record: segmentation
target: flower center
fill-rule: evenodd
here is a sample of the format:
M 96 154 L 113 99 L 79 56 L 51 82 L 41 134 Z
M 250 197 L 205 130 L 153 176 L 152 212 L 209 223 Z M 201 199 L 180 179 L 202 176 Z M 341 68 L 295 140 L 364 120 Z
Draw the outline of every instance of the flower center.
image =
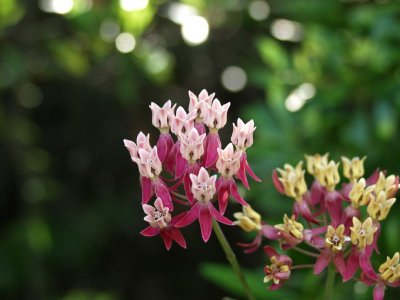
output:
M 203 190 L 207 190 L 208 188 L 208 187 L 207 183 L 198 183 L 198 188 Z

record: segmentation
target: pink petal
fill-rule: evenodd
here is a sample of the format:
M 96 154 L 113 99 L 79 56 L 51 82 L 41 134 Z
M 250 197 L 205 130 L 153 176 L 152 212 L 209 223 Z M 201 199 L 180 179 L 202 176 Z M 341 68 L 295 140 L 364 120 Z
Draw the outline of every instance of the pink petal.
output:
M 389 286 L 394 287 L 399 287 L 400 285 L 400 279 L 396 281 L 395 281 L 392 283 L 388 283 Z
M 277 171 L 275 169 L 272 174 L 272 180 L 274 185 L 276 189 L 279 193 L 284 194 L 284 187 L 282 183 L 279 179 L 279 176 Z
M 201 205 L 200 203 L 196 202 L 191 208 L 188 212 L 186 212 L 184 217 L 181 217 L 183 218 L 174 225 L 178 228 L 181 228 L 189 225 L 195 221 L 199 216 L 200 209 Z
M 147 204 L 150 199 L 152 195 L 152 184 L 151 179 L 150 179 L 146 177 L 141 177 L 140 182 L 141 180 L 142 198 L 142 204 Z
M 215 208 L 210 202 L 208 205 L 208 208 L 211 214 L 217 221 L 226 225 L 233 225 L 233 223 L 232 221 L 225 217 L 217 210 Z
M 366 180 L 366 184 L 368 185 L 372 185 L 376 183 L 377 182 L 379 178 L 380 170 L 378 169 L 376 169 L 370 177 Z
M 159 179 L 159 180 L 154 182 L 153 184 L 155 191 L 155 193 L 157 197 L 161 198 L 162 201 L 165 207 L 168 207 L 170 211 L 173 211 L 173 205 L 170 193 L 167 187 L 163 181 Z
M 276 240 L 280 238 L 280 231 L 274 227 L 266 224 L 267 225 L 263 225 L 261 231 L 263 235 L 269 239 L 274 240 Z
M 204 242 L 207 242 L 209 239 L 211 234 L 212 228 L 212 216 L 207 206 L 202 206 L 200 210 L 199 219 L 200 226 L 202 237 Z
M 182 156 L 181 152 L 179 151 L 177 151 L 175 157 L 175 178 L 181 178 L 184 174 L 187 168 L 188 163 Z
M 263 248 L 265 253 L 271 258 L 273 256 L 278 257 L 279 255 L 277 251 L 273 248 L 269 246 L 266 246 Z
M 192 192 L 191 193 L 192 182 L 190 178 L 189 174 L 186 173 L 183 180 L 185 193 L 187 197 L 187 198 L 192 205 L 194 202 L 194 196 Z
M 318 257 L 314 267 L 314 274 L 317 275 L 319 274 L 327 267 L 331 260 L 331 252 L 327 249 L 325 249 Z
M 349 258 L 348 259 L 346 266 L 346 269 L 343 275 L 343 282 L 345 282 L 352 278 L 359 266 L 359 252 L 353 246 L 352 252 Z
M 365 275 L 371 279 L 375 281 L 376 281 L 380 278 L 379 277 L 375 272 L 371 264 L 370 259 L 367 255 L 363 254 L 361 254 L 359 258 L 359 261 L 360 267 Z
M 296 238 L 290 234 L 286 232 L 282 231 L 281 233 L 281 237 L 292 247 L 293 247 L 300 243 L 302 240 Z
M 375 287 L 373 291 L 373 294 L 374 300 L 382 300 L 384 299 L 385 289 L 386 288 L 385 285 L 381 282 L 379 282 Z
M 286 272 L 283 272 L 275 273 L 274 276 L 275 277 L 281 280 L 285 280 L 289 279 L 290 275 L 290 271 Z
M 175 228 L 171 228 L 170 230 L 170 234 L 171 238 L 177 242 L 182 248 L 186 249 L 186 242 L 182 234 L 179 229 Z
M 180 147 L 180 143 L 178 140 L 172 147 L 168 154 L 167 155 L 163 163 L 163 166 L 164 164 L 166 170 L 171 174 L 174 174 L 175 166 L 175 160 L 176 152 L 179 151 Z
M 158 235 L 160 233 L 160 229 L 149 226 L 149 227 L 146 228 L 139 233 L 142 235 L 148 237 L 152 237 Z
M 273 283 L 269 288 L 269 290 L 274 291 L 272 290 L 276 290 L 282 287 L 283 283 L 284 282 L 280 281 L 279 284 L 277 284 Z
M 321 202 L 324 197 L 325 190 L 318 181 L 315 180 L 312 185 L 311 190 L 310 201 L 312 205 L 316 205 Z
M 315 219 L 310 210 L 306 201 L 302 200 L 300 201 L 296 201 L 294 205 L 294 214 L 297 215 L 295 216 L 300 215 L 306 219 L 306 220 L 315 224 L 319 224 L 318 220 Z
M 203 123 L 199 123 L 195 122 L 195 127 L 200 135 L 206 133 L 206 131 L 205 127 Z
M 147 204 L 143 204 L 142 207 L 143 211 L 147 214 L 148 214 L 148 215 L 153 213 L 155 212 L 155 208 L 152 206 Z
M 344 259 L 342 253 L 337 253 L 339 254 L 334 255 L 333 260 L 333 262 L 336 267 L 336 268 L 341 275 L 343 276 L 344 273 L 346 268 Z
M 169 251 L 172 245 L 172 239 L 169 234 L 168 235 L 165 231 L 161 231 L 160 234 L 164 242 L 166 249 Z
M 329 213 L 331 218 L 332 224 L 330 224 L 334 227 L 336 227 L 341 223 L 342 215 L 342 196 L 337 191 L 333 191 L 331 192 L 327 192 L 325 195 L 325 199 L 324 199 Z
M 238 192 L 236 183 L 235 182 L 233 179 L 231 179 L 230 184 L 230 192 L 235 199 L 242 205 L 248 205 L 248 203 L 242 198 Z
M 209 133 L 205 140 L 206 141 L 204 166 L 207 168 L 215 164 L 218 157 L 217 148 L 221 147 L 220 137 L 219 137 L 218 133 L 214 134 L 215 133 Z
M 237 243 L 237 245 L 245 249 L 244 252 L 245 253 L 250 254 L 248 253 L 252 253 L 258 249 L 261 244 L 262 240 L 262 235 L 260 234 L 258 234 L 254 240 L 250 243 Z
M 168 147 L 167 142 L 165 138 L 164 134 L 161 134 L 157 142 L 157 150 L 158 156 L 161 162 L 165 162 L 164 161 L 168 153 Z
M 226 179 L 222 176 L 217 180 L 216 184 L 216 188 L 218 196 L 218 201 L 219 209 L 222 214 L 224 214 L 228 203 L 228 199 L 229 195 L 228 190 L 228 183 Z
M 259 182 L 263 181 L 258 177 L 257 177 L 250 166 L 247 161 L 247 157 L 246 160 L 245 168 L 248 173 L 255 181 Z M 244 154 L 246 155 L 245 152 Z
M 237 174 L 236 175 L 241 181 L 246 188 L 249 189 L 250 189 L 250 187 L 248 183 L 246 172 L 246 158 L 244 154 L 244 152 L 241 156 L 240 161 L 240 168 Z

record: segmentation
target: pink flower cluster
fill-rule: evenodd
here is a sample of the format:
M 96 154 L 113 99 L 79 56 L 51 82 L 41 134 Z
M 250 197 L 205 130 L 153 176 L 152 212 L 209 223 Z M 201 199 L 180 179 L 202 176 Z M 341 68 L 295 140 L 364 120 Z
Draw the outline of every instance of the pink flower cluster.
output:
M 197 220 L 199 221 L 202 237 L 205 242 L 209 240 L 211 233 L 213 220 L 228 225 L 235 224 L 224 216 L 230 196 L 243 206 L 249 205 L 238 193 L 237 180 L 241 181 L 245 187 L 249 188 L 247 173 L 257 181 L 261 180 L 254 174 L 247 161 L 246 151 L 253 143 L 254 121 L 245 123 L 240 119 L 233 126 L 231 141 L 226 147 L 222 148 L 218 131 L 227 124 L 227 114 L 230 103 L 222 105 L 215 95 L 203 90 L 198 96 L 189 91 L 189 107 L 187 113 L 183 107 L 176 108 L 169 99 L 162 107 L 151 102 L 152 124 L 161 131 L 156 146 L 152 147 L 150 143 L 150 136 L 140 132 L 135 142 L 128 140 L 123 141 L 130 154 L 132 161 L 138 165 L 142 194 L 142 207 L 147 216 L 143 219 L 150 225 L 140 233 L 149 237 L 160 235 L 169 251 L 173 241 L 186 249 L 186 242 L 180 230 Z M 148 204 L 155 195 L 154 207 Z M 179 214 L 175 214 L 177 204 L 180 204 Z M 218 210 L 213 204 L 218 201 Z
M 364 178 L 364 160 L 357 157 L 350 159 L 342 156 L 343 170 L 343 176 L 347 180 L 340 186 L 339 163 L 329 159 L 328 154 L 322 155 L 317 154 L 313 156 L 306 156 L 307 164 L 307 171 L 314 179 L 310 188 L 308 188 L 303 167 L 303 162 L 299 162 L 295 167 L 286 163 L 282 169 L 278 169 L 273 172 L 273 183 L 278 191 L 294 200 L 292 217 L 285 215 L 282 224 L 270 225 L 262 221 L 260 215 L 249 207 L 244 208 L 242 213 L 236 213 L 236 224 L 248 231 L 254 231 L 258 233 L 256 239 L 250 244 L 240 244 L 247 253 L 255 251 L 261 244 L 263 237 L 278 241 L 281 249 L 297 251 L 316 259 L 311 266 L 314 270 L 314 274 L 318 275 L 331 263 L 344 282 L 351 279 L 359 280 L 368 285 L 374 285 L 374 300 L 379 300 L 383 299 L 386 286 L 395 287 L 400 286 L 400 275 L 399 252 L 382 264 L 376 273 L 371 264 L 371 258 L 374 252 L 379 253 L 377 243 L 381 230 L 381 223 L 386 219 L 392 206 L 396 201 L 395 197 L 399 186 L 399 176 L 391 175 L 387 177 L 386 172 L 377 170 L 369 178 Z M 307 267 L 311 265 L 301 265 L 293 266 L 293 261 L 289 256 L 280 254 L 270 246 L 266 246 L 264 250 L 270 258 L 271 264 L 265 267 L 265 282 L 272 281 L 271 290 L 278 289 L 290 276 L 291 270 Z M 355 277 L 356 271 L 360 269 L 360 276 Z

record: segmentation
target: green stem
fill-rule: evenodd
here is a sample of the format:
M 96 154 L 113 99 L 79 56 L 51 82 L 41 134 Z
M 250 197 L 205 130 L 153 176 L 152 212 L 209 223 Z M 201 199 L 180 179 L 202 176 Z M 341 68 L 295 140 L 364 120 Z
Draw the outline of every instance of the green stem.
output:
M 334 289 L 335 274 L 335 270 L 333 266 L 331 264 L 328 268 L 328 272 L 326 281 L 325 285 L 324 298 L 322 299 L 327 300 L 331 300 L 333 299 Z
M 308 251 L 304 249 L 302 249 L 296 246 L 295 245 L 292 249 L 308 256 L 315 257 L 317 257 L 315 258 L 319 257 L 319 254 L 311 252 L 312 251 Z
M 236 274 L 249 300 L 255 300 L 255 299 L 251 292 L 246 280 L 234 253 L 227 240 L 218 223 L 214 220 L 213 221 L 213 229 L 220 243 L 233 270 Z

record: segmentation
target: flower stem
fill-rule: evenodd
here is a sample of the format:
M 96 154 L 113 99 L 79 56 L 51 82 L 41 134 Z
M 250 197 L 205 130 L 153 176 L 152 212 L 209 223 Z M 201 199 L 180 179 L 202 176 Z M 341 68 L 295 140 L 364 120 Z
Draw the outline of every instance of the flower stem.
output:
M 251 292 L 243 273 L 234 253 L 227 240 L 218 223 L 214 220 L 213 221 L 213 229 L 218 239 L 220 244 L 222 247 L 229 262 L 230 263 L 233 270 L 236 274 L 249 300 L 255 300 L 255 299 Z
M 333 298 L 334 290 L 333 292 L 334 287 L 335 275 L 335 270 L 333 266 L 331 264 L 328 268 L 328 272 L 326 281 L 325 285 L 324 298 L 322 299 L 327 300 L 332 300 Z
M 296 265 L 291 267 L 290 269 L 292 270 L 299 269 L 314 268 L 314 264 L 304 264 L 300 265 Z
M 319 254 L 311 252 L 312 251 L 308 251 L 304 249 L 302 249 L 296 246 L 295 245 L 292 249 L 308 256 L 314 257 L 318 257 L 319 255 Z

